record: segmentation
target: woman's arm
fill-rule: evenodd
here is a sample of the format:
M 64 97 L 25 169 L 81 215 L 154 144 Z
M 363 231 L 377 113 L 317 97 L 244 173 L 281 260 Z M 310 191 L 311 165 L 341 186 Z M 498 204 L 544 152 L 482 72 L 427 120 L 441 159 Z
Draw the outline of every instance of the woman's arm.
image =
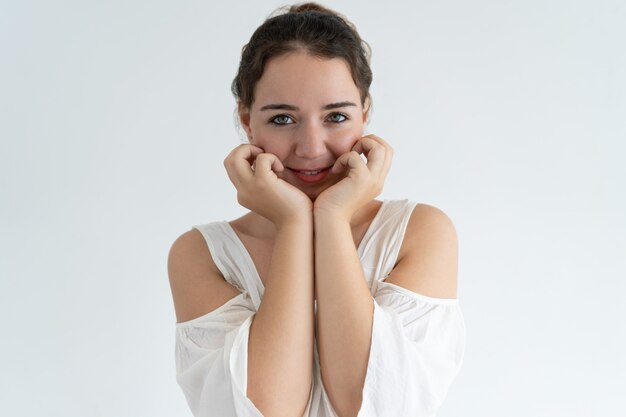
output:
M 248 384 L 247 395 L 265 416 L 302 416 L 308 403 L 312 380 L 314 318 L 313 293 L 313 256 L 312 221 L 305 219 L 282 225 L 277 231 L 263 299 L 251 325 L 249 340 Z
M 307 405 L 310 392 L 313 355 L 313 324 L 312 237 L 306 244 L 300 237 L 312 234 L 310 215 L 308 220 L 298 224 L 285 225 L 278 231 L 264 297 L 256 314 L 251 304 L 249 313 L 252 317 L 246 344 L 236 351 L 247 349 L 247 392 L 233 392 L 231 386 L 243 388 L 243 383 L 224 362 L 240 359 L 242 355 L 231 356 L 237 337 L 228 341 L 233 334 L 237 334 L 246 316 L 247 304 L 244 299 L 221 310 L 220 316 L 205 316 L 241 294 L 239 290 L 227 283 L 213 260 L 206 242 L 198 230 L 194 229 L 180 236 L 172 246 L 168 259 L 168 271 L 178 322 L 186 322 L 204 316 L 197 324 L 199 330 L 194 332 L 194 324 L 177 328 L 177 380 L 185 392 L 192 411 L 197 415 L 214 415 L 219 410 L 238 407 L 237 415 L 256 416 L 288 416 L 301 417 Z M 240 401 L 245 396 L 257 408 L 253 411 Z M 228 405 L 233 400 L 241 403 Z
M 374 301 L 365 281 L 362 268 L 353 241 L 349 224 L 340 218 L 327 215 L 315 215 L 315 258 L 316 294 L 318 302 L 317 325 L 321 367 L 324 383 L 334 408 L 341 417 L 356 416 L 362 404 L 362 394 L 368 366 L 372 334 Z M 416 206 L 409 221 L 396 266 L 385 281 L 433 298 L 456 298 L 457 264 L 457 241 L 455 229 L 449 218 L 440 210 L 432 206 L 421 204 Z
M 314 203 L 315 249 L 315 290 L 317 302 L 317 339 L 322 379 L 335 411 L 342 417 L 356 415 L 359 409 L 368 361 L 373 319 L 373 299 L 367 287 L 352 235 L 350 221 L 357 210 L 370 202 L 382 191 L 385 178 L 390 167 L 393 150 L 385 141 L 374 135 L 368 135 L 358 140 L 351 151 L 339 157 L 331 170 L 335 173 L 344 172 L 346 177 L 320 194 Z M 367 157 L 367 164 L 360 158 L 362 153 Z
M 332 405 L 340 417 L 356 416 L 362 401 L 362 394 L 369 356 L 373 315 L 373 299 L 364 277 L 362 267 L 356 251 L 349 222 L 331 215 L 318 214 L 314 216 L 315 230 L 315 290 L 317 301 L 317 339 L 322 379 Z
M 300 417 L 304 412 L 308 402 L 312 381 L 314 322 L 313 243 L 312 203 L 306 195 L 277 176 L 284 168 L 276 156 L 252 145 L 240 145 L 225 159 L 225 166 L 229 177 L 237 189 L 238 201 L 244 206 L 274 223 L 276 231 L 275 240 L 262 302 L 251 324 L 248 345 L 248 378 L 247 395 L 264 416 L 291 416 Z

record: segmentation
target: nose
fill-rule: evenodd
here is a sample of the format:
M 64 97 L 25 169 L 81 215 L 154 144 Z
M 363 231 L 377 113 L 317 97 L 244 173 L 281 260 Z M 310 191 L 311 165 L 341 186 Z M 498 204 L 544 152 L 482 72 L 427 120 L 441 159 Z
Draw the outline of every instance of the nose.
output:
M 326 133 L 323 128 L 323 127 L 316 123 L 312 122 L 308 123 L 303 123 L 297 133 L 295 152 L 296 156 L 303 158 L 310 159 L 316 158 L 325 154 L 326 150 Z

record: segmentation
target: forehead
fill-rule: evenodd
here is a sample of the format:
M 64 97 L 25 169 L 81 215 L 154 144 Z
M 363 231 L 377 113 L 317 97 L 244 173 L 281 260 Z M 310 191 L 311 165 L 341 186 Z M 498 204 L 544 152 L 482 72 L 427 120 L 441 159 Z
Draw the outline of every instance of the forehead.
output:
M 293 104 L 299 107 L 324 105 L 329 103 L 349 100 L 360 104 L 359 91 L 353 80 L 349 67 L 346 61 L 340 58 L 320 58 L 301 51 L 278 56 L 272 59 L 266 64 L 263 74 L 255 87 L 255 101 L 252 107 L 258 107 L 271 103 L 282 103 Z

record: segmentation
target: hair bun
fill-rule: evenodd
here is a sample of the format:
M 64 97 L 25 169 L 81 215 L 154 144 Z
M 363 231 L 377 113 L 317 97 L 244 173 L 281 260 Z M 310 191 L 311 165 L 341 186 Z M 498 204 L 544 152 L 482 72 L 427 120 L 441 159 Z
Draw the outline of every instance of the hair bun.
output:
M 306 3 L 296 4 L 289 7 L 288 12 L 291 13 L 302 13 L 306 12 L 311 11 L 319 12 L 324 14 L 336 16 L 338 14 L 332 10 L 322 6 L 320 4 L 313 2 L 308 2 Z

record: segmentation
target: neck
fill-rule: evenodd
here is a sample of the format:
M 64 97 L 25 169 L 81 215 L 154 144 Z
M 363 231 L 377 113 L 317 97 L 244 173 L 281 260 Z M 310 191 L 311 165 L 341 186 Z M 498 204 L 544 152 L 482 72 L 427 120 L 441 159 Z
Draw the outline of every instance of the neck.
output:
M 246 226 L 245 229 L 245 233 L 260 239 L 273 239 L 275 235 L 276 231 L 274 224 L 264 217 L 254 212 L 249 212 L 241 218 Z M 375 216 L 380 206 L 381 202 L 376 200 L 372 200 L 367 204 L 356 211 L 352 217 L 350 222 L 350 226 L 353 230 L 360 227 L 365 223 L 369 223 Z

